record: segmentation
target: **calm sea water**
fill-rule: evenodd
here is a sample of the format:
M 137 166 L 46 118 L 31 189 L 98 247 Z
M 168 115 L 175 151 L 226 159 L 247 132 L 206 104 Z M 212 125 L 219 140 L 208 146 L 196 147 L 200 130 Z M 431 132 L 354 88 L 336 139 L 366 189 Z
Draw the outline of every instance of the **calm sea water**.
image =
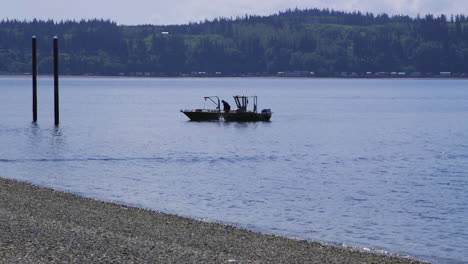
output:
M 53 98 L 52 79 L 44 78 L 39 79 L 39 123 L 31 125 L 31 82 L 29 78 L 0 78 L 0 176 L 73 192 L 90 197 L 118 202 L 192 217 L 219 221 L 258 231 L 306 239 L 368 247 L 406 254 L 438 263 L 468 263 L 468 80 L 346 80 L 320 79 L 151 79 L 61 78 L 61 126 L 53 127 Z M 217 95 L 233 104 L 234 94 L 255 94 L 259 96 L 259 108 L 271 108 L 274 113 L 270 123 L 190 122 L 179 110 L 185 108 L 199 108 L 204 106 L 203 96 Z

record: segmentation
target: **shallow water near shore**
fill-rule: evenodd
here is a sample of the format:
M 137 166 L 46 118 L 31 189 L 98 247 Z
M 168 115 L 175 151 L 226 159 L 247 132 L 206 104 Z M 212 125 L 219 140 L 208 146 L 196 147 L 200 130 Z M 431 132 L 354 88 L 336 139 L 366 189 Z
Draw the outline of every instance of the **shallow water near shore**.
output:
M 468 80 L 354 80 L 332 79 L 243 79 L 239 78 L 199 79 L 61 78 L 61 125 L 53 127 L 53 84 L 50 78 L 39 78 L 39 123 L 31 125 L 31 81 L 27 78 L 0 78 L 0 177 L 17 179 L 88 196 L 191 217 L 215 220 L 263 232 L 300 238 L 375 248 L 406 254 L 437 263 L 468 263 L 468 254 L 465 247 L 468 242 L 468 142 Z M 203 96 L 217 95 L 233 104 L 234 94 L 255 94 L 259 96 L 259 108 L 271 108 L 274 113 L 270 123 L 189 122 L 179 109 L 204 107 Z

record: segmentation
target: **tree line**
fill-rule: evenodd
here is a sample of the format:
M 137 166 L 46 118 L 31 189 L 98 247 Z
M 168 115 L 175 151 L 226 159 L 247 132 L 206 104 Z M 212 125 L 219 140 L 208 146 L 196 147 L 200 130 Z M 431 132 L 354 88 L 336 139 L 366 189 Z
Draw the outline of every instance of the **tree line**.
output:
M 26 73 L 31 71 L 31 36 L 37 36 L 38 46 L 38 62 L 39 73 L 52 74 L 52 37 L 59 36 L 61 74 L 74 75 L 90 74 L 101 75 L 118 75 L 143 72 L 171 75 L 194 72 L 221 72 L 225 74 L 259 73 L 274 74 L 280 71 L 312 71 L 322 76 L 329 76 L 339 72 L 391 72 L 395 71 L 414 72 L 468 72 L 468 19 L 465 15 L 435 16 L 430 14 L 413 18 L 409 16 L 336 11 L 327 9 L 295 9 L 268 16 L 247 16 L 231 18 L 220 18 L 182 25 L 143 25 L 133 26 L 119 25 L 109 20 L 54 21 L 34 20 L 30 21 L 0 20 L 0 73 Z

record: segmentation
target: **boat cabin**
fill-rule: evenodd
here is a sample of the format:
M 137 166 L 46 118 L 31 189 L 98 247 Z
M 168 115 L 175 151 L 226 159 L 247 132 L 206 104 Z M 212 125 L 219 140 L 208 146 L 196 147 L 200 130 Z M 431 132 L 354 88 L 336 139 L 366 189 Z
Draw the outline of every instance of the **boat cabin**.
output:
M 252 96 L 240 95 L 236 95 L 238 96 L 234 96 L 234 99 L 239 112 L 244 112 L 251 111 L 256 113 L 257 111 L 257 96 Z M 250 98 L 253 102 L 253 106 L 252 110 L 248 109 L 249 100 Z

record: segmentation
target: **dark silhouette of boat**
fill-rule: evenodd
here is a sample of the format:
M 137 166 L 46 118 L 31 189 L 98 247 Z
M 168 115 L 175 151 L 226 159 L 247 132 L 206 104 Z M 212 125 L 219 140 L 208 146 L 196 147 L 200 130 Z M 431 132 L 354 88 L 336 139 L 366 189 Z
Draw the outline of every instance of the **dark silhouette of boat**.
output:
M 237 107 L 237 110 L 233 110 L 221 111 L 220 106 L 220 101 L 218 96 L 212 96 L 204 97 L 205 101 L 208 100 L 212 101 L 216 105 L 216 109 L 202 109 L 184 110 L 180 110 L 192 121 L 216 121 L 223 120 L 227 122 L 247 122 L 270 121 L 272 114 L 271 109 L 264 109 L 260 112 L 257 112 L 257 96 L 253 95 L 249 96 L 243 95 L 238 95 L 233 97 Z M 252 108 L 248 107 L 250 102 L 248 101 L 252 101 Z

